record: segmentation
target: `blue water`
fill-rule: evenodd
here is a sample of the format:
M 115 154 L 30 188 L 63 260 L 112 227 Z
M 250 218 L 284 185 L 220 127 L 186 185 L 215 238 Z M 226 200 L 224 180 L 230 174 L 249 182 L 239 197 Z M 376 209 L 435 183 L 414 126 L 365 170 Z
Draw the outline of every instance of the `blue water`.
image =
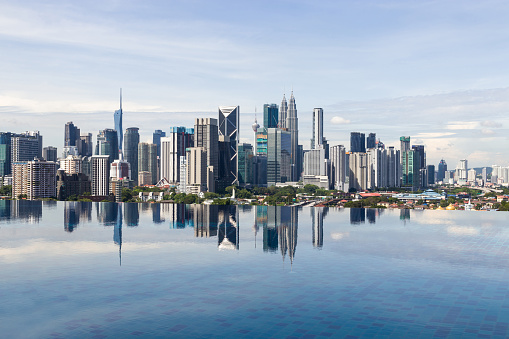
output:
M 323 338 L 332 337 L 507 337 L 509 324 L 509 236 L 508 213 L 501 212 L 440 211 L 224 206 L 7 201 L 0 201 L 0 332 L 2 337 L 42 338 L 195 337 Z

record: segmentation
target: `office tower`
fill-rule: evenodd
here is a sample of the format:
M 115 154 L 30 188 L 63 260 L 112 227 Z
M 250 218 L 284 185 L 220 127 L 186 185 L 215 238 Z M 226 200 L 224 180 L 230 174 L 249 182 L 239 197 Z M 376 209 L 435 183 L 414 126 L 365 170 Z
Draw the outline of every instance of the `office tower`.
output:
M 374 133 L 369 133 L 369 134 L 366 140 L 366 147 L 367 149 L 376 148 L 376 134 Z
M 280 107 L 279 114 L 279 128 L 283 129 L 287 128 L 286 123 L 288 111 L 288 105 L 284 94 Z
M 239 185 L 244 186 L 248 185 L 253 183 L 253 148 L 251 144 L 243 143 L 238 145 L 238 155 L 239 159 L 238 163 L 239 181 Z
M 367 169 L 367 154 L 362 152 L 354 152 L 349 154 L 349 185 L 350 189 L 354 189 L 357 191 L 362 191 L 367 189 L 368 182 L 367 178 L 368 174 Z
M 212 166 L 214 169 L 215 180 L 219 179 L 219 155 L 218 132 L 218 120 L 213 118 L 195 118 L 194 133 L 194 147 L 202 147 L 207 150 L 207 166 Z
M 157 179 L 158 175 L 157 170 L 157 147 L 155 144 L 143 143 L 138 143 L 138 173 L 143 172 L 149 172 L 151 178 L 150 185 L 153 185 L 157 183 Z
M 253 124 L 252 125 L 252 129 L 254 133 L 254 142 L 253 144 L 254 148 L 254 153 L 256 156 L 257 140 L 257 132 L 260 127 L 260 125 L 258 124 L 256 116 L 255 115 L 255 120 Z
M 466 184 L 468 177 L 467 179 L 468 171 L 468 163 L 466 159 L 462 160 L 461 159 L 456 169 L 456 173 L 455 177 L 458 184 Z
M 438 169 L 437 180 L 439 183 L 440 181 L 444 182 L 445 176 L 446 171 L 447 173 L 447 164 L 445 160 L 443 158 L 438 165 Z
M 139 128 L 135 127 L 131 127 L 126 129 L 124 136 L 124 146 L 123 148 L 124 158 L 130 165 L 131 176 L 130 177 L 134 185 L 136 185 L 138 181 L 138 146 L 140 137 L 139 132 Z
M 192 147 L 187 149 L 187 190 L 191 193 L 197 193 L 207 191 L 207 153 L 205 149 L 201 147 Z
M 426 164 L 426 156 L 424 148 L 424 145 L 412 145 L 412 150 L 413 150 L 418 153 L 419 161 L 419 172 L 420 180 L 419 178 L 420 186 L 418 187 L 422 188 L 427 186 Z
M 93 196 L 109 196 L 109 185 L 110 159 L 108 155 L 93 155 L 91 158 L 91 187 Z
M 402 164 L 402 186 L 411 186 L 414 191 L 418 189 L 421 185 L 420 178 L 420 155 L 417 151 L 413 150 L 409 150 L 405 152 L 401 152 Z
M 47 161 L 51 161 L 56 162 L 58 157 L 57 154 L 57 148 L 52 146 L 48 146 L 43 148 L 43 158 Z
M 68 174 L 62 169 L 57 170 L 56 189 L 56 196 L 58 200 L 65 200 L 71 196 L 80 196 L 87 192 L 91 193 L 91 182 L 88 176 L 82 173 Z
M 404 154 L 402 153 L 410 150 L 410 136 L 401 136 L 400 139 L 400 148 L 401 154 Z
M 351 132 L 350 147 L 350 152 L 366 152 L 365 141 L 365 135 L 364 133 L 356 132 Z
M 119 153 L 118 140 L 117 131 L 112 129 L 105 129 L 101 130 L 97 136 L 96 152 L 94 153 L 97 155 L 108 155 L 110 163 L 117 159 L 118 159 Z
M 267 185 L 267 156 L 255 156 L 257 157 L 253 157 L 253 185 L 261 187 L 266 187 Z
M 387 183 L 388 187 L 400 187 L 401 183 L 401 167 L 400 154 L 400 150 L 396 150 L 393 146 L 389 146 L 387 150 Z
M 367 151 L 367 181 L 368 179 L 367 187 L 368 189 L 383 188 L 388 187 L 387 158 L 387 151 L 383 149 L 379 148 L 369 148 Z
M 42 158 L 42 136 L 40 136 L 39 132 L 24 132 L 26 133 L 12 135 L 11 140 L 11 155 L 12 163 L 17 162 L 24 162 L 34 160 L 34 158 Z
M 187 191 L 187 155 L 185 156 L 181 156 L 180 159 L 180 180 L 178 188 L 179 193 L 186 193 Z
M 122 107 L 122 89 L 120 89 L 120 108 L 114 112 L 114 121 L 115 129 L 117 136 L 117 144 L 118 150 L 117 148 L 116 152 L 122 154 L 123 137 L 122 118 L 123 114 Z M 119 159 L 118 155 L 115 159 Z
M 218 126 L 219 136 L 223 136 L 225 141 L 229 142 L 229 177 L 228 181 L 233 185 L 238 184 L 238 151 L 239 135 L 238 131 L 240 110 L 239 106 L 223 106 L 219 108 L 219 115 Z
M 482 169 L 482 174 L 483 186 L 486 185 L 487 179 L 487 169 L 488 168 L 484 167 Z
M 328 208 L 317 207 L 311 209 L 312 231 L 312 239 L 313 247 L 318 248 L 323 248 L 323 221 L 328 212 Z
M 80 136 L 81 148 L 81 155 L 89 157 L 93 155 L 93 150 L 92 133 L 87 133 L 89 134 L 83 134 Z
M 86 175 L 87 177 L 91 179 L 92 174 L 92 170 L 91 157 L 84 157 L 86 156 L 82 157 L 82 173 Z
M 161 178 L 165 178 L 172 184 L 177 184 L 180 180 L 180 157 L 186 155 L 186 148 L 192 147 L 192 136 L 195 130 L 183 127 L 174 127 L 169 130 L 168 137 L 161 137 L 161 153 L 160 158 Z
M 267 131 L 267 185 L 269 186 L 276 185 L 276 183 L 283 183 L 291 180 L 291 132 L 275 128 L 269 128 Z
M 80 144 L 81 139 L 80 138 L 80 129 L 76 126 L 74 125 L 72 121 L 71 122 L 67 122 L 65 126 L 65 131 L 64 146 L 75 146 L 79 149 L 81 145 Z
M 73 174 L 82 173 L 82 158 L 79 156 L 69 155 L 64 159 L 60 159 L 59 161 L 60 165 L 60 169 L 65 170 L 63 171 L 67 174 Z
M 427 165 L 427 185 L 425 186 L 430 186 L 435 185 L 435 166 L 433 165 Z
M 38 159 L 25 162 L 13 162 L 12 171 L 13 176 L 12 195 L 13 197 L 17 198 L 21 195 L 26 195 L 28 200 L 33 200 L 39 198 L 45 198 L 56 197 L 56 178 L 57 164 L 54 162 L 50 162 Z
M 294 96 L 292 91 L 290 100 L 288 110 L 286 121 L 286 127 L 291 134 L 291 175 L 289 179 L 290 180 L 295 182 L 300 180 L 302 165 L 302 159 L 299 153 L 298 142 L 298 121 L 296 105 Z
M 263 128 L 258 128 L 257 132 L 256 133 L 256 152 L 258 156 L 267 156 L 267 129 Z
M 323 109 L 321 108 L 314 108 L 313 113 L 312 126 L 312 130 L 311 149 L 320 149 L 323 143 Z
M 0 177 L 7 176 L 11 174 L 11 166 L 12 162 L 11 149 L 11 138 L 13 135 L 13 133 L 7 132 L 0 132 Z
M 279 119 L 279 113 L 277 104 L 264 104 L 263 120 L 263 124 L 265 128 L 276 128 L 278 127 Z
M 166 132 L 164 132 L 161 130 L 155 130 L 153 134 L 153 145 L 154 143 L 157 147 L 157 156 L 160 156 L 161 146 L 161 139 L 162 137 L 166 137 Z
M 346 185 L 346 181 L 347 169 L 349 166 L 346 161 L 346 151 L 343 145 L 331 146 L 330 151 L 331 173 L 331 182 L 335 190 L 348 191 L 348 187 Z

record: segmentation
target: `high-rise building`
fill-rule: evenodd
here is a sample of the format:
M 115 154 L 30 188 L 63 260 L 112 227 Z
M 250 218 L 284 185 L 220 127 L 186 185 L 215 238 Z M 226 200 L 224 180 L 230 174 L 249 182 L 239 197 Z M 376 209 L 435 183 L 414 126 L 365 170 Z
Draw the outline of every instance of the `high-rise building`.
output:
M 139 128 L 135 127 L 131 127 L 126 129 L 124 136 L 124 148 L 123 146 L 124 159 L 130 164 L 131 176 L 130 176 L 135 186 L 138 182 L 138 146 L 140 138 L 139 132 Z
M 413 150 L 409 150 L 405 152 L 401 152 L 402 162 L 402 186 L 411 186 L 414 191 L 421 187 L 420 164 L 420 155 L 417 151 Z
M 105 196 L 109 195 L 109 187 L 110 163 L 108 155 L 93 155 L 91 159 L 91 166 L 92 178 L 91 182 L 92 194 L 94 196 Z
M 195 118 L 194 133 L 194 147 L 202 147 L 207 150 L 207 166 L 212 166 L 214 169 L 215 180 L 219 179 L 219 153 L 218 134 L 219 136 L 218 127 L 218 120 L 213 118 Z
M 67 122 L 65 126 L 65 133 L 64 146 L 75 146 L 79 149 L 81 145 L 80 140 L 80 129 L 76 126 L 74 125 L 72 121 L 71 122 Z
M 142 172 L 142 171 L 151 173 L 151 185 L 157 184 L 157 179 L 158 175 L 157 170 L 157 147 L 155 144 L 145 143 L 138 143 L 138 173 Z
M 12 163 L 17 162 L 24 162 L 34 160 L 34 158 L 42 158 L 42 136 L 40 136 L 39 131 L 33 132 L 26 132 L 22 134 L 18 134 L 12 135 L 11 140 L 11 155 Z
M 225 141 L 229 142 L 229 177 L 228 181 L 233 185 L 238 183 L 238 152 L 239 134 L 238 130 L 239 126 L 239 120 L 240 110 L 239 106 L 223 106 L 219 108 L 219 113 L 218 126 L 219 136 L 223 136 Z
M 161 130 L 155 130 L 153 134 L 153 145 L 154 143 L 157 147 L 157 156 L 160 156 L 161 148 L 161 139 L 162 137 L 166 137 L 166 132 L 164 132 Z
M 289 180 L 296 182 L 300 180 L 300 177 L 302 173 L 302 159 L 301 155 L 299 151 L 298 136 L 298 123 L 297 110 L 296 105 L 295 98 L 292 91 L 289 103 L 287 116 L 286 121 L 286 127 L 291 135 L 291 174 Z
M 468 182 L 472 182 L 472 183 L 476 181 L 476 171 L 475 169 L 472 169 L 468 170 L 468 175 L 467 180 Z
M 401 171 L 400 150 L 396 150 L 393 146 L 389 146 L 387 150 L 387 173 L 388 177 L 387 182 L 388 187 L 400 187 L 401 181 Z
M 207 153 L 205 149 L 201 147 L 192 147 L 187 149 L 187 190 L 190 192 L 195 193 L 207 191 Z
M 82 173 L 74 174 L 66 174 L 63 169 L 57 170 L 56 191 L 56 196 L 58 200 L 65 200 L 71 196 L 80 196 L 87 192 L 91 193 L 91 183 L 89 177 Z
M 346 185 L 346 181 L 347 169 L 349 168 L 349 164 L 346 161 L 346 151 L 344 145 L 331 146 L 330 151 L 331 173 L 331 181 L 334 189 L 344 191 L 348 191 L 348 187 Z
M 447 171 L 447 164 L 445 160 L 443 158 L 438 165 L 437 181 L 441 181 L 444 182 L 445 178 L 445 174 Z
M 356 132 L 351 132 L 350 145 L 350 152 L 354 153 L 355 152 L 361 152 L 365 153 L 366 152 L 365 141 L 365 135 L 364 133 Z
M 427 172 L 426 163 L 426 155 L 424 145 L 412 145 L 412 151 L 413 149 L 416 153 L 417 152 L 419 159 L 419 176 L 420 188 L 427 187 L 427 177 L 426 170 Z
M 286 123 L 288 111 L 288 106 L 285 95 L 284 95 L 280 106 L 279 115 L 279 128 L 283 129 L 287 128 Z
M 400 148 L 401 154 L 404 154 L 402 153 L 410 150 L 410 136 L 401 136 L 400 139 Z
M 80 136 L 81 146 L 81 155 L 85 156 L 90 157 L 93 155 L 93 150 L 92 133 L 87 133 L 89 134 L 83 134 Z
M 11 166 L 12 162 L 11 149 L 11 138 L 13 135 L 13 133 L 7 132 L 0 132 L 0 177 L 7 176 L 11 174 Z
M 17 198 L 21 195 L 26 195 L 27 199 L 32 200 L 39 198 L 45 198 L 56 197 L 56 178 L 57 164 L 54 162 L 50 162 L 38 159 L 25 162 L 13 162 L 12 171 L 13 178 L 12 193 L 13 197 Z
M 362 191 L 368 189 L 368 174 L 367 154 L 362 152 L 354 152 L 349 154 L 349 185 L 350 189 L 354 189 L 357 191 Z
M 314 108 L 313 113 L 312 126 L 312 130 L 311 149 L 320 149 L 323 143 L 323 109 L 321 108 Z
M 180 180 L 180 157 L 186 155 L 186 148 L 192 147 L 192 137 L 194 133 L 193 129 L 182 127 L 174 127 L 169 130 L 168 137 L 161 138 L 161 154 L 160 158 L 161 178 L 166 178 L 171 184 L 177 184 Z
M 458 184 L 466 184 L 468 177 L 468 163 L 466 159 L 462 160 L 461 159 L 456 169 L 456 173 L 455 177 Z
M 376 134 L 374 133 L 369 133 L 369 134 L 366 140 L 366 147 L 367 149 L 376 148 Z
M 487 169 L 485 166 L 483 169 L 482 167 L 482 171 L 481 175 L 482 173 L 483 186 L 486 185 L 487 179 Z
M 52 146 L 48 146 L 43 148 L 43 158 L 47 161 L 49 161 L 56 162 L 58 157 L 57 152 L 57 148 Z
M 122 105 L 122 89 L 120 89 L 120 105 L 119 110 L 114 111 L 114 119 L 115 129 L 117 136 L 117 144 L 118 148 L 116 151 L 117 153 L 121 153 L 122 149 L 123 141 L 123 137 L 122 118 L 123 114 Z M 118 155 L 115 159 L 119 159 Z
M 435 185 L 435 166 L 433 165 L 427 165 L 427 185 L 425 186 L 430 186 Z
M 132 189 L 134 181 L 131 178 L 131 166 L 127 161 L 123 160 L 115 160 L 110 166 L 109 184 L 110 184 L 109 190 L 115 197 L 116 202 L 122 202 L 122 188 Z
M 244 186 L 248 185 L 253 183 L 253 149 L 252 145 L 245 143 L 241 143 L 238 147 L 238 155 L 239 159 L 238 164 L 239 170 L 238 168 L 239 176 L 239 185 Z
M 325 151 L 320 145 L 320 148 L 308 150 L 304 155 L 304 162 L 303 181 L 304 185 L 310 184 L 315 185 L 321 188 L 326 189 L 330 189 L 330 172 L 329 174 L 330 163 L 328 159 L 325 159 Z
M 291 133 L 288 131 L 276 128 L 269 128 L 267 131 L 267 185 L 269 186 L 276 185 L 276 183 L 283 183 L 291 180 Z
M 119 154 L 118 139 L 117 131 L 112 129 L 105 129 L 101 130 L 97 136 L 96 152 L 94 153 L 97 155 L 108 155 L 110 163 L 119 158 Z
M 267 128 L 277 128 L 279 123 L 279 117 L 278 106 L 275 104 L 264 104 L 263 121 L 264 127 Z
M 367 187 L 368 189 L 383 188 L 388 187 L 387 158 L 387 151 L 381 148 L 368 148 L 367 153 L 367 178 L 368 182 Z

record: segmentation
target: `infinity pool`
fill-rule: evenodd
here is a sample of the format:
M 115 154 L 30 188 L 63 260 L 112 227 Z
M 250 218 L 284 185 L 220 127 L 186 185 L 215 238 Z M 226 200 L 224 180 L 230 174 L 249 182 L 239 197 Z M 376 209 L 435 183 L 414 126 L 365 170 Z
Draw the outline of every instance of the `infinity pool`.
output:
M 2 337 L 45 338 L 189 337 L 194 338 L 224 337 L 295 338 L 358 337 L 507 337 L 509 325 L 509 214 L 502 212 L 438 211 L 227 206 L 8 201 L 0 201 L 0 332 Z

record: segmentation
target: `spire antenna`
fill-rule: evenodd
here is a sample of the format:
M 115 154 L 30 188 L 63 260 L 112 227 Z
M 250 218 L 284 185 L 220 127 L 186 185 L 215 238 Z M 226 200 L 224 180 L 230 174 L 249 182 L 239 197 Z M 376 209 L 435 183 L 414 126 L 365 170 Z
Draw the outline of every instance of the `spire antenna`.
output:
M 122 88 L 120 88 L 120 110 L 122 110 Z

